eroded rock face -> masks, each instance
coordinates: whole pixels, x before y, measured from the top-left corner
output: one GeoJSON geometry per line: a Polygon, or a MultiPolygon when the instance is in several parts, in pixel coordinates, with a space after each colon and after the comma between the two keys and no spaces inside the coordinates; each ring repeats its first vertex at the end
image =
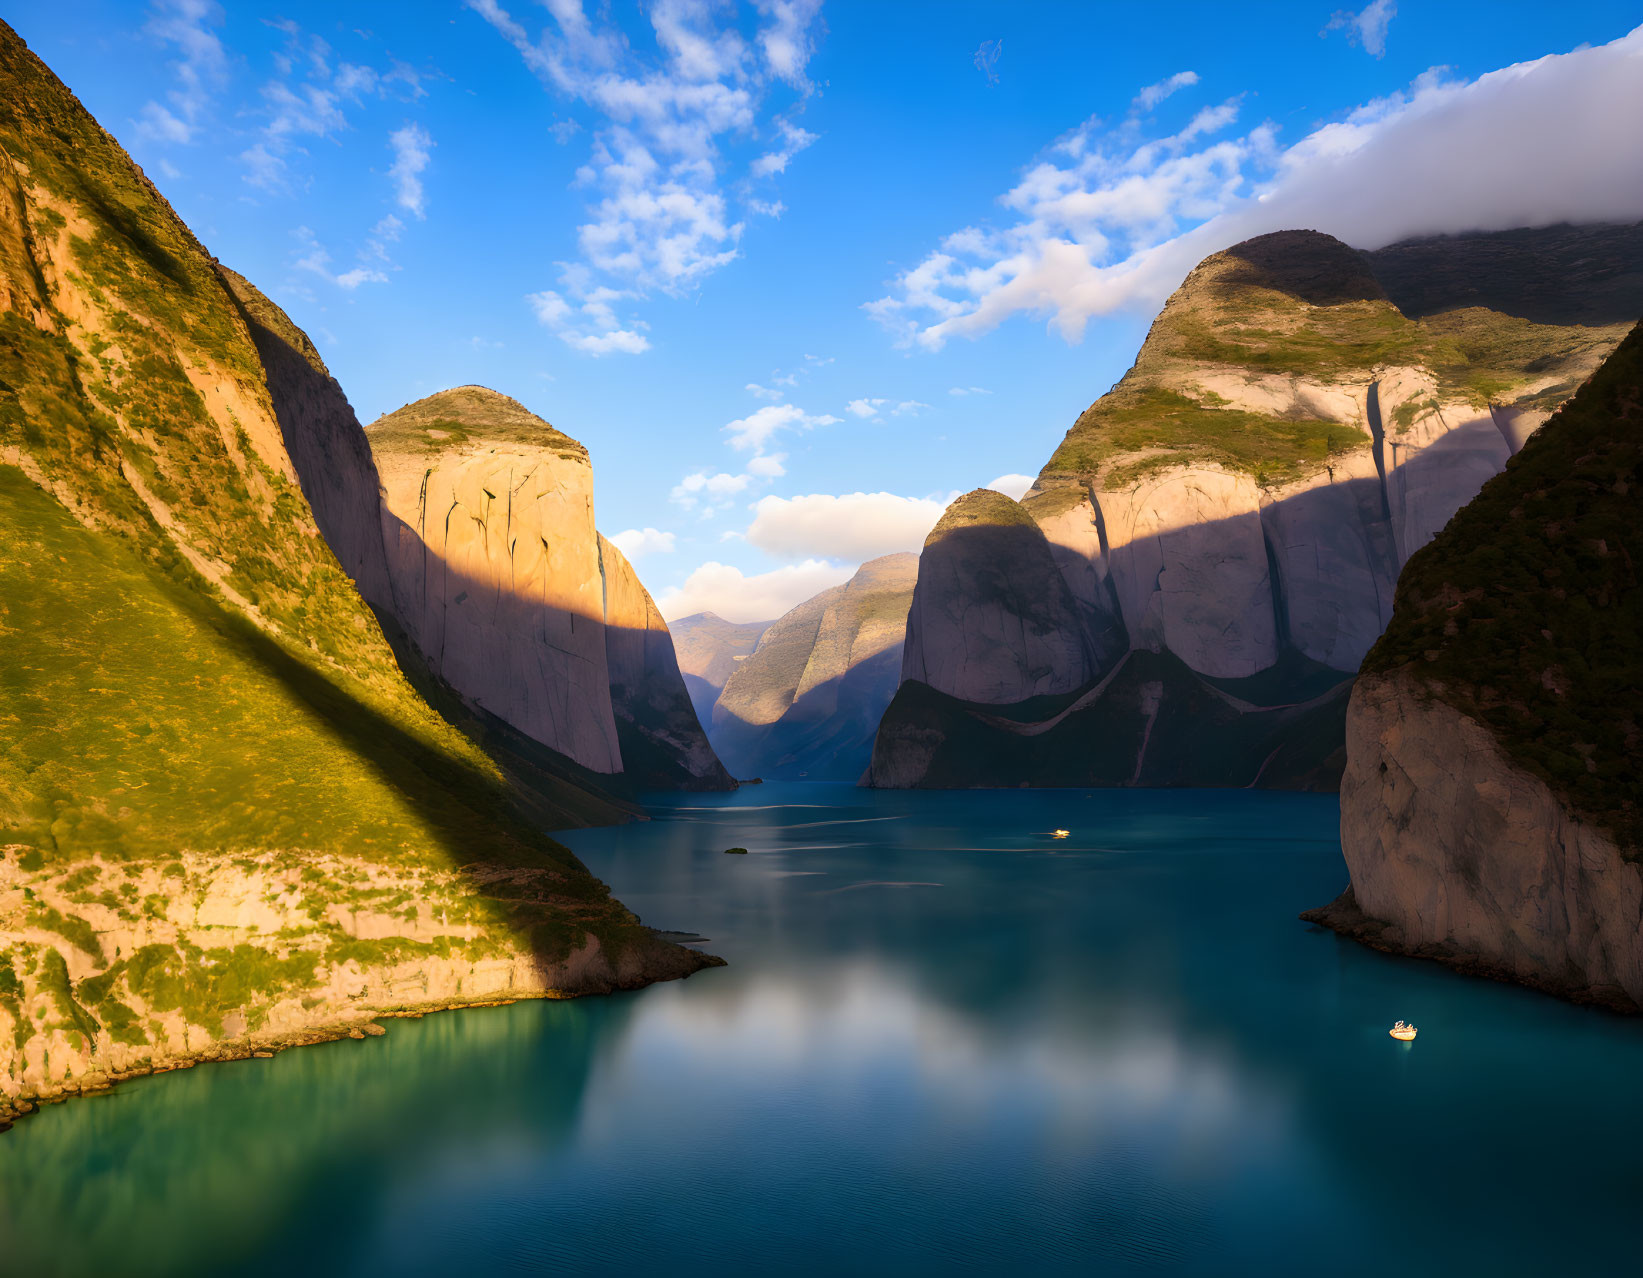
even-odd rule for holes
{"type": "Polygon", "coordinates": [[[1643,804],[1636,763],[1643,740],[1643,524],[1638,520],[1643,470],[1643,330],[1640,324],[1604,364],[1400,575],[1392,620],[1366,659],[1353,692],[1346,727],[1347,761],[1341,789],[1342,847],[1352,884],[1339,901],[1303,916],[1378,946],[1630,1011],[1643,1010],[1643,804]]]}
{"type": "Polygon", "coordinates": [[[752,656],[736,666],[714,709],[713,742],[727,764],[741,776],[855,780],[867,765],[874,731],[897,685],[908,612],[918,574],[918,556],[902,553],[869,561],[845,584],[821,593],[768,626],[752,656]]]}
{"type": "Polygon", "coordinates": [[[908,621],[902,664],[902,680],[915,679],[963,700],[1004,704],[1041,694],[1069,691],[1090,678],[1078,608],[1042,531],[1018,502],[990,489],[977,489],[955,501],[926,540],[908,621]]]}
{"type": "MultiPolygon", "coordinates": [[[[902,675],[965,705],[1010,705],[1048,694],[1091,695],[1129,653],[1169,654],[1192,676],[1159,683],[1164,702],[1196,697],[1197,680],[1213,681],[1257,713],[1305,704],[1351,676],[1388,622],[1399,569],[1441,530],[1623,336],[1623,327],[1539,322],[1558,311],[1549,273],[1519,270],[1528,304],[1510,306],[1493,280],[1486,293],[1503,311],[1475,306],[1450,272],[1444,285],[1420,283],[1410,263],[1455,254],[1494,260],[1468,236],[1392,254],[1400,288],[1421,299],[1420,322],[1393,306],[1373,274],[1376,255],[1360,255],[1329,236],[1299,231],[1266,235],[1206,258],[1168,301],[1126,378],[1080,417],[1019,507],[1041,530],[1059,581],[1045,578],[1035,540],[1018,532],[968,533],[939,554],[926,549],[902,675]]],[[[919,695],[894,706],[893,742],[925,741],[944,715],[965,717],[973,771],[955,765],[963,751],[937,751],[948,784],[994,784],[986,761],[1025,758],[1014,742],[983,748],[972,711],[919,695]]],[[[1643,277],[1643,229],[1601,237],[1606,307],[1643,277]]],[[[1096,783],[1125,784],[1143,769],[1133,755],[1095,768],[1096,783]]],[[[904,785],[921,770],[888,755],[876,750],[873,774],[904,785]]],[[[1010,524],[1014,512],[990,498],[987,518],[951,509],[960,522],[1010,524]]],[[[1561,260],[1574,252],[1564,228],[1545,232],[1546,253],[1561,260]]],[[[1242,768],[1213,767],[1183,784],[1224,784],[1242,768]]],[[[1311,739],[1312,727],[1294,726],[1325,757],[1339,757],[1340,743],[1311,739]]],[[[1203,756],[1166,738],[1151,741],[1181,759],[1203,756]]],[[[1055,761],[1055,775],[1090,778],[1090,770],[1055,761]]],[[[1310,770],[1285,768],[1253,775],[1313,779],[1310,770]]],[[[1103,754],[1057,731],[1067,748],[1103,754]]]]}
{"type": "Polygon", "coordinates": [[[1635,1011],[1643,1007],[1643,873],[1605,832],[1575,817],[1543,781],[1509,761],[1488,729],[1427,692],[1406,674],[1364,676],[1354,687],[1347,720],[1347,764],[1341,787],[1343,851],[1351,877],[1350,896],[1316,917],[1382,948],[1433,957],[1570,996],[1635,1011]]]}
{"type": "Polygon", "coordinates": [[[383,482],[383,527],[396,615],[433,672],[468,700],[539,742],[600,774],[629,774],[633,783],[649,788],[728,788],[734,784],[716,760],[687,697],[666,625],[627,560],[594,527],[592,468],[585,449],[510,398],[481,387],[461,387],[427,397],[380,419],[367,429],[383,482]]]}
{"type": "Polygon", "coordinates": [[[435,673],[476,704],[596,773],[621,772],[621,753],[611,701],[598,533],[594,527],[592,470],[585,450],[543,422],[527,422],[521,406],[476,386],[440,393],[372,423],[368,431],[384,485],[383,526],[397,616],[435,673]]]}
{"type": "Polygon", "coordinates": [[[604,618],[611,701],[622,749],[624,773],[644,788],[730,788],[733,783],[709,744],[683,682],[669,629],[652,599],[621,551],[602,536],[598,537],[604,585],[604,618]]]}

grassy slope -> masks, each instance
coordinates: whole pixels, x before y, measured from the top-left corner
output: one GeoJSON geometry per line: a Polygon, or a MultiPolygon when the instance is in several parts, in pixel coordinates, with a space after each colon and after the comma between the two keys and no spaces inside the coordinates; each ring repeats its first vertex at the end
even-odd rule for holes
{"type": "MultiPolygon", "coordinates": [[[[567,851],[528,827],[495,764],[423,703],[401,674],[375,620],[320,538],[299,489],[247,432],[272,420],[256,351],[206,253],[114,142],[7,28],[0,27],[0,196],[16,214],[0,227],[0,450],[28,467],[78,519],[13,466],[0,467],[0,626],[0,843],[26,872],[58,877],[80,863],[93,867],[106,918],[139,919],[148,905],[129,896],[135,881],[185,850],[233,855],[270,848],[292,858],[352,857],[414,871],[486,862],[533,867],[555,879],[552,902],[499,889],[462,888],[456,911],[487,926],[475,954],[518,942],[552,958],[592,930],[612,949],[652,942],[567,851]],[[219,567],[224,587],[250,604],[244,613],[203,578],[177,543],[219,567]],[[207,407],[188,372],[227,389],[230,409],[207,407]],[[172,513],[169,533],[134,490],[132,474],[172,513]]],[[[279,935],[275,952],[224,957],[217,980],[202,980],[188,948],[121,958],[88,990],[70,991],[53,950],[0,938],[0,1002],[56,989],[58,1013],[35,1024],[86,1026],[87,1007],[135,993],[154,1011],[177,1005],[198,1025],[220,1024],[224,991],[243,999],[272,997],[329,958],[382,958],[387,943],[357,943],[319,927],[304,935],[279,935]]],[[[35,908],[31,919],[105,962],[86,923],[35,908]]],[[[347,903],[364,890],[319,868],[318,894],[347,903]]]]}
{"type": "Polygon", "coordinates": [[[374,449],[413,453],[437,453],[475,440],[525,444],[584,459],[588,456],[585,447],[558,430],[513,399],[481,386],[466,386],[440,391],[379,418],[367,427],[374,449]]]}
{"type": "Polygon", "coordinates": [[[1643,751],[1643,330],[1640,325],[1578,392],[1401,573],[1391,625],[1364,661],[1364,673],[1407,669],[1443,700],[1487,725],[1513,761],[1547,781],[1575,811],[1611,830],[1633,852],[1643,848],[1643,801],[1636,762],[1643,751]]]}
{"type": "Polygon", "coordinates": [[[1367,259],[1326,236],[1310,232],[1278,232],[1211,256],[1195,269],[1159,315],[1133,368],[1116,388],[1081,415],[1045,468],[1045,479],[1100,477],[1116,488],[1148,473],[1189,461],[1208,462],[1251,474],[1263,486],[1275,486],[1317,472],[1336,455],[1370,446],[1369,435],[1355,425],[1312,418],[1274,416],[1234,409],[1212,394],[1196,396],[1186,389],[1202,373],[1275,374],[1325,383],[1371,379],[1379,368],[1407,365],[1428,367],[1440,393],[1475,405],[1521,400],[1523,408],[1551,408],[1573,391],[1577,377],[1561,382],[1526,400],[1520,394],[1533,379],[1568,366],[1585,368],[1624,335],[1621,326],[1538,323],[1480,306],[1453,308],[1411,320],[1386,298],[1367,259]]]}

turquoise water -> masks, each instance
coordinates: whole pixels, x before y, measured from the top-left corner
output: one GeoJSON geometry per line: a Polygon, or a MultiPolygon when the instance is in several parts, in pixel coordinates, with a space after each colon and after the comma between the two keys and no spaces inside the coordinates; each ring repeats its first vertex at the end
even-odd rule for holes
{"type": "Polygon", "coordinates": [[[1333,798],[1217,792],[877,794],[844,787],[769,785],[685,802],[648,824],[574,834],[566,840],[650,924],[703,932],[732,966],[631,995],[456,1013],[390,1024],[389,1036],[170,1074],[49,1110],[0,1137],[0,1273],[619,1274],[1193,1273],[1634,1274],[1643,1174],[1643,1025],[1364,950],[1294,919],[1343,887],[1333,798]],[[1385,1031],[1400,1016],[1422,1027],[1415,1044],[1396,1044],[1385,1031]]]}

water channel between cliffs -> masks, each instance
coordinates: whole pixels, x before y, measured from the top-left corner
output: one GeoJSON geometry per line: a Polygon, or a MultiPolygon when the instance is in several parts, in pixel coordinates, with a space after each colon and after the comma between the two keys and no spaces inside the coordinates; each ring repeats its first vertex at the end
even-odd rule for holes
{"type": "Polygon", "coordinates": [[[649,823],[566,835],[566,841],[651,925],[700,931],[731,966],[630,995],[479,1010],[391,1023],[389,1035],[145,1079],[44,1112],[0,1138],[0,1273],[550,1273],[1379,1272],[1388,1240],[1407,1274],[1621,1272],[1635,1264],[1634,1208],[1643,1197],[1643,1024],[1360,948],[1295,920],[1344,886],[1333,797],[1216,791],[884,792],[793,784],[670,800],[649,823]],[[1400,1017],[1422,1027],[1414,1045],[1391,1042],[1385,1028],[1400,1017]]]}

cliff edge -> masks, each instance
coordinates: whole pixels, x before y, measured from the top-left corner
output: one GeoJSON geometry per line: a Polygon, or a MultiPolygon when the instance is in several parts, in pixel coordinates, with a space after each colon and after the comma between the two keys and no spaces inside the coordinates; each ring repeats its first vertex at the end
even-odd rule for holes
{"type": "Polygon", "coordinates": [[[1342,845],[1352,884],[1337,902],[1303,916],[1387,950],[1438,959],[1470,970],[1629,1011],[1643,1010],[1643,790],[1635,767],[1643,744],[1643,331],[1642,324],[1429,546],[1413,557],[1400,578],[1392,621],[1366,660],[1347,713],[1347,765],[1342,785],[1342,845]]]}

